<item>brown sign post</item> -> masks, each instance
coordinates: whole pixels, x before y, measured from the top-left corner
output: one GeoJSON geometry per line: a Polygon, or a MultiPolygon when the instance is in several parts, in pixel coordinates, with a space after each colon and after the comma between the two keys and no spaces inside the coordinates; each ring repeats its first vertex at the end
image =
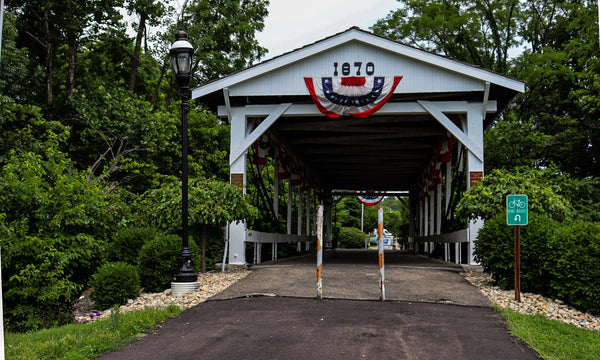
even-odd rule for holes
{"type": "Polygon", "coordinates": [[[515,260],[515,301],[520,302],[520,293],[521,285],[520,276],[521,272],[520,259],[520,225],[528,225],[528,199],[527,195],[508,195],[506,198],[507,222],[508,225],[514,225],[515,227],[514,254],[515,260]]]}

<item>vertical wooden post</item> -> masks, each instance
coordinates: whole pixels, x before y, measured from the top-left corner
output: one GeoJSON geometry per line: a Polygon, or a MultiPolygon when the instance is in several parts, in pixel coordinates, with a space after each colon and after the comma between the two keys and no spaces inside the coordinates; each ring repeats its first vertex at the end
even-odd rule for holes
{"type": "Polygon", "coordinates": [[[319,205],[317,215],[317,299],[322,299],[322,273],[323,251],[323,205],[319,205]]]}
{"type": "Polygon", "coordinates": [[[383,231],[383,207],[380,206],[378,209],[378,248],[379,268],[380,290],[381,291],[380,296],[380,301],[385,301],[385,279],[384,256],[383,231]]]}

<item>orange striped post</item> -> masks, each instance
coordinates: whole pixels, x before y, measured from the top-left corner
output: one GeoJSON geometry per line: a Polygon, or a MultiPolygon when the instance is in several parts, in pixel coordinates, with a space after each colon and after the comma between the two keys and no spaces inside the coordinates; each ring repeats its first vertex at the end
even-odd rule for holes
{"type": "Polygon", "coordinates": [[[319,205],[317,215],[317,299],[322,299],[322,273],[323,251],[323,205],[319,205]]]}
{"type": "Polygon", "coordinates": [[[385,278],[384,259],[384,255],[383,232],[383,207],[380,206],[378,209],[378,247],[379,269],[380,289],[381,291],[380,298],[381,302],[385,300],[385,278]]]}

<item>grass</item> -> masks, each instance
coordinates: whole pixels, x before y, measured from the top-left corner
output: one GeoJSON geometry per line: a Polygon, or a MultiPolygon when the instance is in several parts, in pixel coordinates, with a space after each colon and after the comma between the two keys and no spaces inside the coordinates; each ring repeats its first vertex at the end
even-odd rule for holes
{"type": "Polygon", "coordinates": [[[120,349],[125,345],[141,338],[157,327],[166,319],[181,313],[181,309],[174,306],[164,309],[151,309],[123,314],[117,312],[107,319],[101,320],[88,324],[74,324],[23,334],[5,334],[5,353],[6,359],[24,360],[61,359],[87,359],[97,357],[104,353],[120,349]]]}
{"type": "Polygon", "coordinates": [[[540,354],[545,359],[569,360],[574,359],[580,360],[587,359],[600,359],[600,332],[582,329],[575,326],[546,318],[542,315],[526,315],[517,313],[501,308],[496,308],[507,320],[509,329],[513,335],[521,339],[540,354]]]}

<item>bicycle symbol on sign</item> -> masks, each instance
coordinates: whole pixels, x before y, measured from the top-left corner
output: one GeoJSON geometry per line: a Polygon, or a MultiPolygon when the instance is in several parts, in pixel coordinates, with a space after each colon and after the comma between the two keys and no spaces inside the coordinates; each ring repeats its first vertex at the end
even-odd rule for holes
{"type": "Polygon", "coordinates": [[[509,201],[508,207],[512,209],[516,207],[517,208],[524,209],[527,205],[528,204],[524,201],[518,198],[514,198],[510,203],[509,201]]]}

